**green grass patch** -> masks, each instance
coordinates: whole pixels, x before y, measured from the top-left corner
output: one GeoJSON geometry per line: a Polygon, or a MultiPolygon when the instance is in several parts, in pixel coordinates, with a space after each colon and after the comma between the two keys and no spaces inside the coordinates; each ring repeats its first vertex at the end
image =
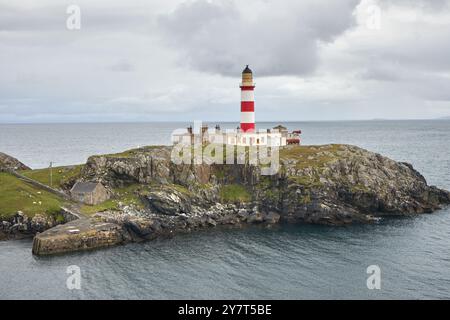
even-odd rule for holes
{"type": "Polygon", "coordinates": [[[353,184],[355,185],[351,185],[351,192],[356,193],[368,193],[370,191],[367,187],[362,184],[353,184]]]}
{"type": "Polygon", "coordinates": [[[107,154],[103,156],[114,158],[129,158],[133,157],[136,153],[138,149],[131,149],[133,150],[129,150],[122,152],[114,154],[107,154]]]}
{"type": "Polygon", "coordinates": [[[169,184],[171,185],[166,185],[166,187],[171,188],[183,194],[187,195],[191,195],[191,192],[184,186],[177,184],[169,184]]]}
{"type": "Polygon", "coordinates": [[[83,205],[80,210],[83,214],[87,215],[91,215],[96,213],[108,210],[117,210],[118,206],[119,200],[114,199],[110,199],[100,204],[91,206],[92,205],[83,205]]]}
{"type": "Polygon", "coordinates": [[[17,211],[21,211],[28,216],[32,217],[36,214],[42,214],[55,215],[59,212],[64,200],[53,194],[33,186],[7,173],[0,173],[0,217],[4,218],[8,218],[14,215],[17,211]]]}
{"type": "Polygon", "coordinates": [[[297,184],[307,187],[318,187],[322,186],[322,184],[318,176],[311,177],[309,176],[304,175],[302,176],[293,176],[289,177],[289,180],[297,184]]]}
{"type": "Polygon", "coordinates": [[[258,183],[257,187],[261,189],[268,188],[272,187],[275,183],[276,182],[272,180],[271,176],[261,176],[258,183]]]}
{"type": "Polygon", "coordinates": [[[220,192],[220,196],[223,202],[247,202],[251,201],[252,198],[250,193],[244,186],[237,184],[233,184],[229,185],[225,185],[221,188],[220,192]]]}
{"type": "Polygon", "coordinates": [[[113,158],[131,158],[137,154],[141,154],[147,152],[145,151],[150,151],[159,148],[168,147],[166,146],[162,146],[156,145],[154,146],[147,146],[139,148],[136,148],[128,150],[119,153],[100,155],[103,156],[113,158]]]}
{"type": "Polygon", "coordinates": [[[268,189],[266,190],[265,191],[265,198],[270,201],[275,203],[279,201],[280,199],[280,191],[277,189],[268,189]]]}
{"type": "Polygon", "coordinates": [[[284,148],[280,148],[280,159],[286,160],[291,159],[296,161],[296,168],[301,169],[311,167],[320,169],[324,167],[328,163],[332,162],[338,159],[338,152],[343,150],[342,149],[341,145],[335,144],[329,144],[331,145],[311,146],[291,146],[284,148]]]}
{"type": "Polygon", "coordinates": [[[214,186],[210,183],[206,183],[202,184],[203,183],[198,183],[197,186],[200,190],[201,189],[207,190],[212,188],[214,186]]]}
{"type": "Polygon", "coordinates": [[[42,183],[43,184],[57,188],[61,188],[64,183],[80,176],[83,165],[73,165],[75,166],[55,167],[52,168],[52,184],[50,184],[50,168],[31,170],[27,170],[19,172],[27,177],[42,183]]]}

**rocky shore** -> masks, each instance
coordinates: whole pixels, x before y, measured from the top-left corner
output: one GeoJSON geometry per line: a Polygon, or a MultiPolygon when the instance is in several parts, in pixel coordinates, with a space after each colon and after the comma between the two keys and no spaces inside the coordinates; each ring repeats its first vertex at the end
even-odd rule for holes
{"type": "Polygon", "coordinates": [[[44,255],[97,248],[173,235],[182,232],[191,232],[198,229],[222,225],[241,226],[248,224],[263,224],[269,226],[280,222],[337,225],[356,223],[369,223],[385,216],[400,216],[430,213],[450,203],[450,192],[427,185],[425,178],[409,164],[401,163],[357,147],[346,145],[325,145],[321,146],[293,146],[280,149],[280,171],[273,176],[262,176],[260,167],[248,164],[176,165],[170,160],[171,147],[157,146],[132,150],[119,154],[90,157],[80,173],[79,181],[99,181],[114,194],[110,207],[104,207],[92,216],[61,225],[35,236],[32,252],[39,255],[44,255]]]}
{"type": "Polygon", "coordinates": [[[44,215],[38,214],[31,218],[30,218],[23,214],[23,212],[19,211],[13,216],[8,219],[3,219],[0,223],[0,240],[18,239],[30,237],[40,232],[42,232],[57,225],[56,220],[44,215]]]}
{"type": "Polygon", "coordinates": [[[154,214],[138,212],[127,212],[128,208],[121,212],[107,212],[99,213],[88,219],[80,219],[58,226],[36,235],[33,244],[33,253],[39,255],[45,255],[95,249],[133,242],[138,242],[154,239],[158,237],[171,237],[177,234],[191,232],[203,228],[225,226],[241,227],[247,224],[259,223],[269,226],[279,221],[280,215],[273,213],[265,214],[252,209],[239,208],[234,205],[223,205],[218,204],[210,208],[212,210],[194,214],[182,214],[170,216],[162,214],[154,214]]]}
{"type": "Polygon", "coordinates": [[[38,234],[54,227],[78,219],[76,217],[62,210],[57,217],[43,214],[37,214],[32,217],[28,217],[21,210],[11,217],[6,219],[0,219],[0,240],[22,239],[32,237],[38,234]]]}

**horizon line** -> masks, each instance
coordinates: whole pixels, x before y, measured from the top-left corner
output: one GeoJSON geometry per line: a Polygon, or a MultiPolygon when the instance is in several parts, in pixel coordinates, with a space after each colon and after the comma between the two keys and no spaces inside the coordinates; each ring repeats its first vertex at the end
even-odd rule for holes
{"type": "MultiPolygon", "coordinates": [[[[204,123],[241,123],[238,121],[204,120],[194,119],[189,121],[181,120],[174,120],[170,121],[166,120],[133,121],[60,121],[26,122],[19,121],[17,122],[0,122],[0,125],[22,125],[33,124],[126,124],[163,123],[192,123],[195,121],[201,121],[204,123]]],[[[360,119],[328,119],[292,120],[261,120],[256,123],[274,123],[278,122],[282,123],[315,122],[352,122],[375,121],[429,121],[450,120],[450,117],[440,117],[436,118],[382,118],[360,119]]]]}

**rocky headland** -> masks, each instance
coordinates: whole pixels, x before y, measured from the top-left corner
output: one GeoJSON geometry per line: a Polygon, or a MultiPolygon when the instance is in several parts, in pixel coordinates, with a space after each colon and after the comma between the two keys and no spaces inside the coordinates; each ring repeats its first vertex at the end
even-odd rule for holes
{"type": "Polygon", "coordinates": [[[85,217],[58,226],[36,235],[33,245],[33,253],[42,255],[97,248],[173,235],[182,232],[190,232],[197,229],[224,225],[238,227],[250,224],[259,224],[267,226],[283,222],[340,225],[355,223],[370,223],[382,217],[414,215],[433,212],[450,203],[450,192],[428,185],[424,177],[409,164],[395,161],[375,153],[351,145],[324,145],[320,146],[290,146],[280,149],[280,169],[276,174],[269,176],[262,175],[260,166],[248,164],[174,164],[171,160],[171,146],[156,146],[130,150],[119,154],[92,156],[76,175],[60,185],[67,192],[75,181],[94,181],[102,183],[112,193],[112,198],[103,204],[82,209],[85,217]]]}
{"type": "Polygon", "coordinates": [[[0,152],[0,171],[17,170],[28,170],[31,169],[17,159],[4,153],[0,152]]]}

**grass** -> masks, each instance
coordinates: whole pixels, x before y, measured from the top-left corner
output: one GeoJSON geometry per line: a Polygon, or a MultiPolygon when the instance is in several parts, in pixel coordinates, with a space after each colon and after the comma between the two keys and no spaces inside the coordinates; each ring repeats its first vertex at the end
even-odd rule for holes
{"type": "Polygon", "coordinates": [[[368,193],[370,191],[367,187],[362,184],[351,184],[351,192],[356,193],[368,193]]]}
{"type": "Polygon", "coordinates": [[[335,144],[329,144],[331,145],[315,146],[292,146],[285,148],[280,148],[280,158],[285,160],[292,159],[297,161],[296,166],[297,169],[303,169],[309,167],[321,168],[325,166],[325,164],[329,163],[337,159],[338,157],[337,153],[342,150],[341,145],[335,144]]]}
{"type": "Polygon", "coordinates": [[[138,148],[127,150],[123,152],[118,153],[101,155],[102,156],[113,158],[130,158],[137,154],[144,153],[151,150],[163,147],[168,147],[166,146],[159,145],[155,145],[153,146],[146,146],[138,148]]]}
{"type": "Polygon", "coordinates": [[[266,189],[265,192],[265,198],[273,202],[278,202],[280,199],[280,191],[276,189],[266,189]]]}
{"type": "Polygon", "coordinates": [[[300,197],[299,202],[302,204],[307,204],[311,203],[311,198],[310,194],[306,194],[306,195],[300,197]]]}
{"type": "MultiPolygon", "coordinates": [[[[79,176],[81,172],[83,165],[74,165],[76,166],[56,167],[52,168],[52,186],[57,188],[61,188],[64,183],[70,180],[79,176]]],[[[50,171],[49,167],[44,169],[29,170],[21,171],[20,173],[27,177],[42,183],[46,185],[50,186],[50,171]]]]}
{"type": "Polygon", "coordinates": [[[220,196],[223,202],[247,202],[251,201],[251,195],[247,189],[243,186],[238,184],[233,184],[229,185],[225,185],[221,188],[220,192],[220,196]]]}
{"type": "Polygon", "coordinates": [[[135,184],[126,187],[114,189],[114,198],[108,200],[104,202],[94,206],[88,205],[83,205],[81,208],[81,212],[86,215],[91,215],[100,212],[108,210],[119,210],[119,203],[122,203],[122,205],[134,205],[139,208],[143,208],[143,204],[140,199],[139,193],[141,192],[142,185],[135,184]]]}
{"type": "Polygon", "coordinates": [[[171,188],[172,188],[177,191],[181,193],[189,196],[190,194],[191,196],[191,192],[184,186],[177,184],[171,184],[167,186],[171,188]]]}
{"type": "Polygon", "coordinates": [[[88,205],[82,205],[81,210],[80,208],[81,213],[85,214],[86,215],[91,215],[100,212],[108,210],[117,210],[118,208],[118,204],[119,200],[114,199],[110,199],[106,201],[97,205],[92,205],[94,206],[88,205]]]}
{"type": "Polygon", "coordinates": [[[35,187],[15,177],[8,173],[0,173],[0,217],[4,218],[8,218],[14,215],[17,211],[21,211],[28,216],[32,217],[36,214],[42,214],[53,215],[57,217],[64,200],[53,194],[35,187]]]}
{"type": "Polygon", "coordinates": [[[136,154],[136,151],[140,149],[131,149],[126,151],[114,154],[107,154],[103,156],[114,158],[129,158],[136,154]]]}
{"type": "Polygon", "coordinates": [[[295,183],[298,184],[302,185],[306,187],[318,187],[322,186],[322,183],[320,181],[318,176],[313,177],[305,176],[290,176],[289,179],[290,180],[295,183]]]}

